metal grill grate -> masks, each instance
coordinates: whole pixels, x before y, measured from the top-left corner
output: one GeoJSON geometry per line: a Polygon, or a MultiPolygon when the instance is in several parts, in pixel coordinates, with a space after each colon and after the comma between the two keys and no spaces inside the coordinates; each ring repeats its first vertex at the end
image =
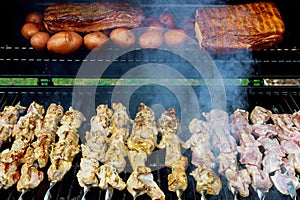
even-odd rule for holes
{"type": "MultiPolygon", "coordinates": [[[[268,88],[248,88],[249,106],[249,111],[256,105],[260,105],[271,110],[275,113],[291,113],[299,110],[300,94],[299,88],[284,88],[282,87],[274,89],[268,88]]],[[[46,107],[53,102],[60,103],[66,108],[71,105],[71,88],[63,88],[46,89],[42,88],[38,90],[33,88],[25,91],[19,88],[1,92],[0,93],[0,107],[2,110],[5,105],[14,105],[18,103],[22,105],[27,106],[34,100],[40,103],[46,107]]],[[[51,190],[52,198],[57,200],[68,199],[70,200],[81,199],[83,192],[83,188],[80,187],[77,181],[76,174],[78,172],[81,154],[78,154],[75,158],[71,170],[67,173],[62,182],[57,183],[51,190]]],[[[176,194],[168,191],[167,180],[167,176],[170,172],[170,169],[163,167],[159,170],[153,170],[154,179],[165,193],[166,195],[166,199],[177,199],[176,194]]],[[[23,199],[43,199],[44,196],[49,186],[49,183],[46,177],[36,189],[31,190],[24,194],[23,199]]],[[[182,197],[183,200],[194,199],[200,199],[201,195],[195,191],[195,182],[191,176],[188,176],[188,188],[184,193],[182,197]]],[[[0,192],[1,199],[13,200],[18,198],[21,194],[13,187],[6,190],[2,189],[0,192]]],[[[223,176],[223,188],[218,196],[207,196],[207,198],[211,200],[222,199],[233,199],[232,195],[228,189],[223,176]]],[[[85,197],[88,199],[105,199],[105,191],[102,191],[98,188],[92,188],[85,197]]],[[[290,199],[290,197],[281,195],[276,189],[272,188],[269,193],[267,193],[266,199],[290,199]]],[[[114,191],[113,199],[132,199],[131,195],[126,189],[123,191],[114,191]]],[[[247,198],[238,198],[241,199],[258,199],[257,195],[250,187],[250,196],[247,198]]],[[[163,162],[154,159],[153,161],[148,161],[147,166],[151,167],[163,162]]],[[[130,175],[130,172],[122,172],[121,177],[126,181],[130,175]]],[[[188,157],[191,161],[191,152],[189,150],[184,152],[184,155],[188,157]]],[[[187,169],[187,174],[189,174],[194,168],[190,163],[187,169]]],[[[103,99],[109,94],[109,90],[101,93],[103,99]]],[[[150,199],[146,194],[137,199],[150,199]]],[[[44,170],[45,174],[47,166],[44,170]]]]}

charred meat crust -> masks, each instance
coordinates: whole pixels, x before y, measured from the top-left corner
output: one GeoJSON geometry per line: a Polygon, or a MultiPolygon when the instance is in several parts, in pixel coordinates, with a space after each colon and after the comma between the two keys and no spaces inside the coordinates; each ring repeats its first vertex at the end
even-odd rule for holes
{"type": "Polygon", "coordinates": [[[46,28],[49,32],[68,31],[82,32],[84,33],[109,29],[122,27],[129,28],[136,28],[140,26],[144,18],[143,12],[140,6],[136,4],[129,3],[115,2],[93,2],[91,3],[83,3],[79,4],[71,3],[60,3],[54,4],[46,8],[44,14],[44,23],[46,28]]]}
{"type": "Polygon", "coordinates": [[[196,11],[196,29],[195,31],[201,47],[209,51],[217,53],[228,52],[242,49],[257,50],[270,47],[279,43],[282,39],[285,29],[279,10],[274,3],[264,2],[259,2],[255,3],[251,3],[238,5],[218,7],[208,7],[198,8],[196,11]]]}

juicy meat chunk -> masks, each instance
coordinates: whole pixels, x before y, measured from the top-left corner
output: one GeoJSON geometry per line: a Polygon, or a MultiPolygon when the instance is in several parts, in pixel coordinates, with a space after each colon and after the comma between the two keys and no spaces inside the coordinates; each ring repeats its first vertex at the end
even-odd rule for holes
{"type": "Polygon", "coordinates": [[[140,26],[144,18],[142,9],[138,5],[129,3],[113,2],[94,2],[90,3],[84,3],[80,4],[70,3],[59,3],[51,5],[45,9],[44,16],[44,22],[46,29],[50,32],[68,31],[83,32],[91,32],[110,29],[122,27],[127,28],[136,28],[140,26]]]}
{"type": "Polygon", "coordinates": [[[213,53],[225,53],[243,49],[249,49],[254,50],[266,48],[277,44],[282,40],[283,34],[286,30],[279,11],[274,3],[264,2],[257,2],[253,3],[220,7],[208,7],[198,8],[196,11],[195,28],[196,36],[201,47],[213,53]]]}
{"type": "Polygon", "coordinates": [[[272,113],[271,111],[264,108],[260,106],[256,106],[252,111],[250,114],[250,119],[253,124],[265,124],[270,118],[272,113]]]}

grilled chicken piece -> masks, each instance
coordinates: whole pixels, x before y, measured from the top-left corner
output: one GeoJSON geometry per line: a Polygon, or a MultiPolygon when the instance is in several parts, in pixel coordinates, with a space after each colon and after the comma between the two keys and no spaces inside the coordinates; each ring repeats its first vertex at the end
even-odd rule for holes
{"type": "Polygon", "coordinates": [[[172,162],[171,169],[172,167],[172,173],[168,175],[168,188],[169,190],[174,192],[179,191],[182,193],[186,190],[187,186],[187,176],[185,171],[188,165],[188,161],[187,157],[183,156],[181,156],[178,161],[172,162]]]}
{"type": "MultiPolygon", "coordinates": [[[[124,129],[127,131],[126,135],[124,135],[124,138],[128,139],[127,138],[129,135],[129,130],[128,130],[132,122],[127,113],[126,108],[125,106],[120,103],[112,103],[113,112],[112,119],[111,127],[116,127],[124,129]]],[[[111,132],[113,132],[112,130],[111,132]]]]}
{"type": "MultiPolygon", "coordinates": [[[[198,167],[189,174],[193,176],[196,181],[196,191],[200,193],[204,197],[205,194],[214,195],[218,195],[222,187],[222,183],[220,179],[216,174],[214,170],[217,161],[212,151],[211,136],[211,131],[209,123],[195,118],[189,123],[189,129],[192,134],[191,138],[182,146],[185,148],[191,148],[192,152],[192,164],[198,167]]],[[[210,118],[207,114],[206,117],[210,118]]]]}
{"type": "Polygon", "coordinates": [[[0,167],[0,188],[8,189],[9,188],[15,184],[16,184],[20,177],[20,172],[18,168],[19,164],[19,162],[17,161],[13,161],[9,163],[5,162],[1,162],[0,167]]]}
{"type": "Polygon", "coordinates": [[[187,186],[187,176],[185,171],[187,167],[188,161],[187,157],[182,156],[181,149],[181,145],[184,142],[178,137],[177,132],[179,128],[179,121],[176,115],[174,108],[170,108],[161,114],[161,116],[158,120],[158,129],[162,137],[161,141],[157,147],[160,148],[166,148],[165,162],[166,166],[172,169],[172,173],[168,175],[168,190],[172,191],[177,193],[179,199],[182,192],[186,190],[187,186]]]}
{"type": "Polygon", "coordinates": [[[259,169],[257,166],[248,165],[250,166],[247,166],[247,170],[251,178],[251,184],[254,190],[258,193],[258,189],[259,190],[263,193],[265,193],[269,191],[269,190],[273,185],[272,181],[271,180],[267,171],[259,169]]]}
{"type": "Polygon", "coordinates": [[[132,167],[133,171],[136,171],[139,166],[145,166],[145,163],[147,159],[147,154],[145,152],[129,151],[128,153],[128,157],[132,167]]]}
{"type": "Polygon", "coordinates": [[[0,147],[1,147],[3,143],[7,142],[10,139],[14,124],[16,124],[18,120],[20,114],[22,114],[26,109],[25,107],[17,105],[18,106],[5,106],[3,110],[0,114],[0,147]]]}
{"type": "Polygon", "coordinates": [[[270,176],[271,179],[276,189],[281,193],[285,195],[289,195],[292,196],[293,200],[296,196],[296,190],[300,188],[300,185],[299,178],[296,176],[294,167],[292,161],[293,160],[284,159],[284,164],[281,169],[275,172],[274,175],[270,176]]]}
{"type": "Polygon", "coordinates": [[[36,188],[41,182],[44,178],[44,174],[43,172],[38,170],[38,166],[35,164],[31,164],[31,162],[27,162],[21,166],[21,175],[19,180],[17,184],[17,189],[20,193],[23,190],[27,190],[29,189],[36,188]]]}
{"type": "Polygon", "coordinates": [[[138,112],[135,117],[133,125],[132,132],[129,138],[128,139],[127,144],[129,149],[137,151],[143,151],[149,154],[153,151],[157,144],[157,138],[158,132],[155,120],[155,114],[153,110],[147,106],[145,104],[141,103],[138,108],[138,112]]]}
{"type": "Polygon", "coordinates": [[[57,129],[56,133],[58,136],[58,141],[53,145],[51,149],[50,156],[51,164],[47,172],[48,176],[48,180],[52,182],[55,181],[61,181],[66,173],[69,171],[72,166],[72,162],[74,158],[80,151],[79,139],[79,135],[77,130],[86,119],[83,114],[79,110],[75,110],[70,106],[68,111],[66,111],[61,119],[61,126],[57,129]]]}
{"type": "Polygon", "coordinates": [[[133,171],[127,181],[127,189],[132,195],[135,198],[146,193],[150,196],[152,200],[164,200],[165,196],[157,184],[153,179],[153,175],[151,173],[151,169],[147,167],[143,166],[139,166],[136,170],[137,171],[133,171]]]}
{"type": "Polygon", "coordinates": [[[82,122],[86,121],[86,120],[85,116],[80,112],[81,111],[75,110],[71,107],[69,107],[69,108],[64,114],[60,122],[63,125],[69,125],[71,127],[75,128],[79,128],[82,124],[82,122]]]}
{"type": "Polygon", "coordinates": [[[127,181],[127,189],[132,195],[135,198],[140,195],[147,193],[152,199],[165,199],[165,195],[158,186],[153,179],[153,175],[151,173],[151,169],[145,166],[145,162],[147,158],[147,154],[149,154],[153,151],[157,144],[157,136],[158,132],[155,120],[155,115],[154,111],[143,103],[140,103],[137,114],[136,114],[133,125],[132,132],[127,142],[128,147],[130,150],[128,155],[133,171],[127,181]]]}
{"type": "Polygon", "coordinates": [[[50,158],[51,162],[55,162],[53,161],[58,160],[72,161],[76,154],[78,154],[80,150],[80,146],[77,144],[72,144],[61,141],[58,142],[54,144],[50,153],[50,158]]]}
{"type": "Polygon", "coordinates": [[[200,164],[202,165],[198,165],[198,167],[189,174],[192,176],[193,176],[197,183],[196,184],[196,191],[200,193],[204,191],[205,191],[206,194],[211,195],[218,195],[222,188],[222,183],[220,179],[216,174],[212,168],[208,165],[204,164],[200,164]]]}
{"type": "Polygon", "coordinates": [[[271,111],[264,108],[260,106],[255,106],[255,107],[250,114],[250,119],[253,124],[265,124],[270,118],[272,113],[271,111]]]}
{"type": "MultiPolygon", "coordinates": [[[[126,165],[126,162],[125,157],[126,157],[128,153],[128,149],[126,145],[124,144],[124,140],[122,134],[118,135],[118,132],[116,132],[112,135],[113,136],[109,138],[110,140],[109,146],[105,154],[105,164],[110,166],[116,170],[119,173],[123,171],[126,165]]],[[[119,131],[122,133],[123,133],[123,131],[119,131]]]]}
{"type": "Polygon", "coordinates": [[[99,132],[86,132],[86,141],[88,141],[84,144],[81,144],[82,157],[91,158],[99,161],[100,162],[104,162],[105,158],[105,153],[107,149],[108,145],[108,141],[107,137],[99,132]]]}
{"type": "Polygon", "coordinates": [[[100,168],[97,173],[97,176],[99,180],[99,187],[104,190],[108,189],[108,187],[109,185],[116,189],[121,190],[125,189],[126,185],[126,184],[119,175],[117,171],[112,167],[106,164],[102,165],[101,164],[100,168]]]}
{"type": "Polygon", "coordinates": [[[99,164],[98,160],[91,158],[82,157],[80,163],[80,169],[76,175],[80,186],[83,187],[89,186],[94,187],[98,186],[99,182],[96,173],[99,169],[99,164]]]}
{"type": "Polygon", "coordinates": [[[238,191],[238,194],[243,197],[248,197],[249,195],[249,186],[251,183],[251,178],[246,168],[238,171],[235,169],[231,170],[230,168],[225,171],[225,176],[228,181],[228,186],[230,190],[233,188],[238,191]]]}
{"type": "Polygon", "coordinates": [[[26,149],[29,147],[35,136],[35,134],[39,132],[41,127],[41,122],[43,118],[44,108],[36,102],[32,102],[27,110],[27,114],[19,118],[18,122],[14,127],[12,135],[15,139],[10,149],[4,150],[1,155],[0,170],[0,178],[1,184],[0,182],[1,187],[6,188],[6,189],[16,184],[20,177],[19,165],[25,163],[28,158],[32,155],[33,149],[26,149]],[[26,151],[28,151],[28,155],[26,155],[26,151]]]}
{"type": "Polygon", "coordinates": [[[72,165],[72,161],[65,160],[61,159],[57,159],[57,160],[52,161],[50,166],[47,171],[48,179],[50,181],[61,181],[66,173],[71,169],[72,165]]]}
{"type": "Polygon", "coordinates": [[[113,112],[112,110],[108,108],[108,106],[104,104],[100,104],[96,109],[97,114],[91,118],[91,127],[90,131],[92,132],[96,132],[98,131],[104,135],[107,136],[109,135],[109,127],[111,123],[111,120],[113,112]]]}

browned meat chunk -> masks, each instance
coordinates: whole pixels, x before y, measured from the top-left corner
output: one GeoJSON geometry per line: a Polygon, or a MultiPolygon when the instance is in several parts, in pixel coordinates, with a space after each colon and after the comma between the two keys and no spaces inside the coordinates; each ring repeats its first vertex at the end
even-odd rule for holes
{"type": "Polygon", "coordinates": [[[196,36],[201,47],[213,53],[225,53],[243,49],[256,50],[270,47],[279,43],[282,39],[285,27],[278,9],[274,3],[264,2],[259,2],[253,3],[221,7],[208,7],[198,8],[196,11],[195,28],[196,36]]]}
{"type": "Polygon", "coordinates": [[[46,8],[44,14],[44,22],[46,29],[50,32],[68,31],[83,32],[90,32],[109,29],[117,28],[121,27],[130,28],[136,28],[140,26],[144,17],[142,9],[137,5],[129,3],[113,2],[95,2],[91,3],[81,4],[70,3],[58,4],[54,4],[46,8]]]}

